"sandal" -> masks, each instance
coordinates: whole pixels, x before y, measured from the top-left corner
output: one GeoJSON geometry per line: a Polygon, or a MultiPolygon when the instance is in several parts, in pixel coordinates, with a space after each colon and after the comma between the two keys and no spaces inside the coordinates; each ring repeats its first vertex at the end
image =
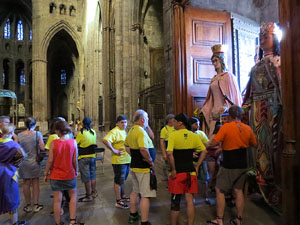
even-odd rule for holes
{"type": "Polygon", "coordinates": [[[242,225],[242,217],[234,217],[236,218],[232,218],[230,221],[230,224],[234,225],[238,225],[242,225]],[[239,224],[237,222],[237,220],[239,220],[239,224]]]}
{"type": "Polygon", "coordinates": [[[26,213],[28,213],[32,211],[32,208],[30,204],[26,205],[23,209],[26,213]]]}
{"type": "Polygon", "coordinates": [[[221,217],[217,216],[217,218],[213,221],[214,220],[209,220],[207,221],[207,225],[219,225],[218,219],[219,221],[220,219],[223,223],[224,219],[224,217],[221,217]],[[215,221],[217,222],[214,222],[215,221]]]}
{"type": "Polygon", "coordinates": [[[40,211],[45,207],[43,205],[35,204],[34,205],[34,211],[35,213],[40,211]]]}
{"type": "Polygon", "coordinates": [[[130,207],[128,205],[121,200],[117,200],[116,204],[115,202],[115,207],[123,209],[127,209],[130,207]]]}
{"type": "Polygon", "coordinates": [[[70,221],[70,225],[84,225],[84,223],[77,222],[77,218],[73,219],[70,219],[70,221]],[[75,223],[71,223],[73,220],[74,222],[75,223]]]}
{"type": "Polygon", "coordinates": [[[121,199],[121,201],[126,202],[130,202],[130,197],[126,196],[123,196],[121,199]]]}
{"type": "MultiPolygon", "coordinates": [[[[64,210],[65,209],[61,208],[60,213],[61,216],[64,215],[64,210]]],[[[54,212],[52,210],[50,213],[50,216],[54,216],[54,212]]]]}
{"type": "Polygon", "coordinates": [[[85,197],[80,198],[79,197],[78,202],[89,202],[93,201],[93,199],[91,195],[87,195],[86,193],[85,197]]]}
{"type": "Polygon", "coordinates": [[[93,192],[92,191],[92,196],[93,198],[97,198],[98,196],[98,195],[97,191],[93,192]]]}

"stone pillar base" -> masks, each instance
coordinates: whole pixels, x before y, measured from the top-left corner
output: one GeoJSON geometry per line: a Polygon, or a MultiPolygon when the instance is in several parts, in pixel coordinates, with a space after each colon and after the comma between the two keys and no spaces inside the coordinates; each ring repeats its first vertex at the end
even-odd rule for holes
{"type": "Polygon", "coordinates": [[[37,121],[36,127],[37,125],[37,130],[41,132],[43,134],[47,133],[49,128],[48,127],[48,122],[46,121],[37,121]]]}

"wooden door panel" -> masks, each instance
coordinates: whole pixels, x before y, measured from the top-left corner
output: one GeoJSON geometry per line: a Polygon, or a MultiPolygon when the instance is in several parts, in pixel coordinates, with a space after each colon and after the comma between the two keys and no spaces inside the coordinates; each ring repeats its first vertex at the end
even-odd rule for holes
{"type": "Polygon", "coordinates": [[[224,44],[228,45],[227,58],[227,65],[230,72],[232,67],[231,44],[231,27],[230,14],[226,12],[222,12],[209,10],[190,8],[185,9],[186,53],[186,83],[187,97],[186,101],[187,109],[187,114],[192,117],[193,111],[200,105],[196,103],[195,99],[201,100],[205,99],[211,78],[215,75],[214,67],[212,66],[211,59],[212,54],[211,47],[216,44],[224,44]]]}

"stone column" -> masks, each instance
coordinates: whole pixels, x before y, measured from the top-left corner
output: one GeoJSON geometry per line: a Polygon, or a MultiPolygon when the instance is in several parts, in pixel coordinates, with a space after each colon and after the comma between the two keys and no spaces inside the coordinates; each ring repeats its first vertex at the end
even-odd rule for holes
{"type": "Polygon", "coordinates": [[[125,4],[123,0],[116,0],[115,7],[115,63],[115,78],[116,86],[115,84],[116,90],[116,115],[123,114],[129,116],[124,109],[124,103],[123,98],[126,98],[125,94],[126,90],[124,90],[124,85],[126,89],[130,89],[130,87],[123,83],[123,76],[126,72],[126,68],[124,68],[123,63],[124,65],[128,54],[128,42],[125,38],[125,33],[124,35],[125,28],[123,27],[127,27],[127,31],[129,29],[128,18],[124,18],[127,10],[129,4],[127,3],[125,4]]]}
{"type": "Polygon", "coordinates": [[[141,73],[140,68],[141,68],[139,59],[140,53],[139,48],[140,50],[140,37],[143,31],[143,27],[140,16],[140,2],[139,0],[135,0],[135,4],[131,4],[131,8],[130,9],[132,17],[131,22],[131,26],[134,24],[139,24],[139,28],[134,31],[131,31],[130,36],[130,42],[131,48],[130,46],[131,52],[130,57],[131,73],[132,87],[131,92],[132,90],[131,97],[131,105],[129,111],[131,116],[138,108],[138,94],[140,90],[140,78],[141,73]]]}
{"type": "Polygon", "coordinates": [[[40,0],[32,0],[32,36],[33,34],[32,41],[32,104],[33,116],[37,121],[37,127],[38,125],[41,132],[45,132],[48,130],[47,113],[48,109],[47,88],[47,58],[46,60],[47,54],[43,50],[41,42],[43,37],[43,26],[44,22],[42,17],[42,13],[44,8],[44,2],[40,0]]]}
{"type": "Polygon", "coordinates": [[[109,100],[109,91],[110,93],[109,86],[109,74],[110,76],[109,69],[109,61],[110,57],[109,50],[109,44],[106,44],[110,42],[109,27],[109,22],[110,12],[109,1],[105,1],[102,8],[102,13],[103,11],[102,18],[102,24],[103,28],[102,33],[102,64],[103,84],[103,104],[104,122],[105,130],[108,130],[110,125],[109,100]]]}
{"type": "Polygon", "coordinates": [[[37,126],[41,127],[40,128],[40,131],[44,132],[48,129],[47,116],[47,110],[48,106],[47,97],[47,61],[44,59],[33,57],[32,64],[32,80],[33,84],[32,90],[33,112],[33,116],[38,122],[37,126]]]}

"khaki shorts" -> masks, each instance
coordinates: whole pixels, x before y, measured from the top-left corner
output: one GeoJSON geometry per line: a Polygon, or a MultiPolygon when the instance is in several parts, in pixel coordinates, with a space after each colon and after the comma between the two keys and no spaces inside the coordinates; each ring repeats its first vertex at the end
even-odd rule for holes
{"type": "Polygon", "coordinates": [[[226,192],[228,192],[234,189],[240,189],[240,190],[244,188],[244,186],[246,179],[247,169],[228,169],[221,167],[220,166],[216,179],[216,187],[217,187],[223,191],[226,192]]]}
{"type": "Polygon", "coordinates": [[[141,197],[156,197],[156,190],[151,190],[150,187],[150,173],[144,173],[132,172],[131,170],[132,180],[132,184],[133,192],[140,193],[141,195],[141,197]]]}

